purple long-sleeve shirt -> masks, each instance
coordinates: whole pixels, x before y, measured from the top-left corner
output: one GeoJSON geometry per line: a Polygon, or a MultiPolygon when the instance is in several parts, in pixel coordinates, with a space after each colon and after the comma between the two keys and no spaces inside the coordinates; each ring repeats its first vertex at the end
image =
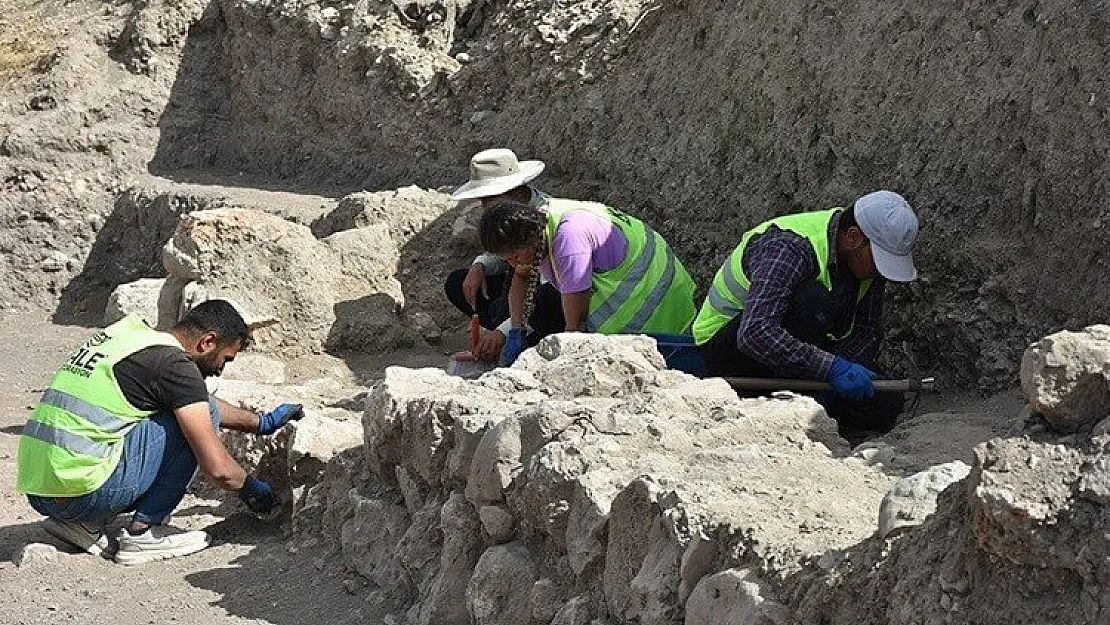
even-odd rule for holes
{"type": "Polygon", "coordinates": [[[750,242],[741,260],[745,273],[751,280],[748,296],[736,337],[738,349],[769,367],[777,376],[825,379],[835,356],[839,355],[859,363],[870,363],[876,358],[882,338],[882,303],[886,280],[875,278],[866,294],[857,304],[858,281],[850,275],[842,275],[838,267],[835,243],[839,214],[830,221],[828,229],[830,256],[829,267],[833,288],[832,294],[837,307],[849,317],[855,308],[854,329],[850,336],[839,343],[836,355],[794,338],[783,328],[782,321],[794,292],[800,286],[816,278],[819,270],[816,255],[808,240],[794,233],[773,227],[750,242]]]}

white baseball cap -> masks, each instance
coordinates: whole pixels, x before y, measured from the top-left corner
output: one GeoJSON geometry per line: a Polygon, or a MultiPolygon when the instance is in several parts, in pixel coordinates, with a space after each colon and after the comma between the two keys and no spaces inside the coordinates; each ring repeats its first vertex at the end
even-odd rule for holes
{"type": "Polygon", "coordinates": [[[872,253],[876,268],[884,278],[897,282],[908,282],[916,279],[917,271],[913,263],[912,254],[918,231],[918,220],[911,206],[901,195],[887,190],[880,190],[865,195],[856,200],[854,207],[855,218],[862,232],[870,240],[872,253]]]}
{"type": "Polygon", "coordinates": [[[511,150],[502,148],[484,150],[474,155],[470,162],[470,176],[469,181],[454,191],[450,197],[455,200],[474,199],[496,196],[505,193],[538,177],[545,167],[544,162],[537,160],[518,161],[516,154],[511,150]]]}

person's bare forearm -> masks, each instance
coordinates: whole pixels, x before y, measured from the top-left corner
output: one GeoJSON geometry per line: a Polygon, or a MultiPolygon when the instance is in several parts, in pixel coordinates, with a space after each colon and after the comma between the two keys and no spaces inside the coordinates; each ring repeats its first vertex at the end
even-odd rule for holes
{"type": "Polygon", "coordinates": [[[511,327],[516,328],[523,327],[526,322],[523,309],[527,290],[531,285],[531,275],[532,267],[522,265],[515,267],[507,298],[510,312],[511,327]]]}
{"type": "MultiPolygon", "coordinates": [[[[246,473],[228,452],[219,438],[211,423],[209,402],[197,402],[192,404],[175,409],[175,416],[184,436],[193,452],[200,470],[216,487],[228,490],[238,490],[243,487],[246,477],[246,473]]],[[[218,400],[221,409],[227,404],[218,400]]]]}
{"type": "Polygon", "coordinates": [[[576,293],[564,293],[561,298],[565,322],[565,330],[568,332],[585,332],[588,319],[590,290],[576,293]]]}
{"type": "Polygon", "coordinates": [[[253,433],[258,431],[260,417],[258,413],[238,407],[218,398],[214,398],[221,411],[221,428],[238,431],[253,433]]]}

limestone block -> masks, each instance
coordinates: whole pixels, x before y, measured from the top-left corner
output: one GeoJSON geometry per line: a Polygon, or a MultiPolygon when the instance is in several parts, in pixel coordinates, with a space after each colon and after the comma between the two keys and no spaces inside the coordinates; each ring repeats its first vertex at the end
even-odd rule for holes
{"type": "Polygon", "coordinates": [[[258,353],[248,351],[238,354],[232,362],[227,364],[221,375],[223,379],[279,385],[286,383],[286,366],[284,362],[278,359],[258,353]]]}
{"type": "Polygon", "coordinates": [[[467,607],[474,625],[518,625],[531,622],[532,617],[531,602],[532,589],[538,577],[533,556],[522,541],[489,547],[480,557],[466,590],[467,607]]]}
{"type": "Polygon", "coordinates": [[[519,419],[511,418],[500,421],[488,429],[475,450],[466,487],[466,496],[476,507],[503,501],[505,488],[511,483],[515,474],[521,467],[521,427],[519,419]]]}
{"type": "Polygon", "coordinates": [[[749,625],[786,625],[790,622],[787,607],[765,598],[766,587],[756,581],[756,576],[748,569],[728,569],[702,578],[691,594],[686,604],[685,625],[717,625],[723,623],[733,623],[749,625]]]}
{"type": "Polygon", "coordinates": [[[500,544],[508,542],[513,539],[515,526],[514,519],[510,513],[500,506],[487,506],[480,507],[479,514],[483,528],[495,544],[500,544]]]}
{"type": "Polygon", "coordinates": [[[1078,332],[1061,332],[1047,336],[1029,347],[1024,354],[1021,367],[1021,383],[1023,391],[1033,410],[1043,416],[1051,425],[1063,431],[1074,431],[1110,416],[1110,325],[1095,325],[1078,332]]]}
{"type": "Polygon", "coordinates": [[[608,546],[602,580],[605,597],[611,613],[623,621],[633,621],[649,625],[660,625],[673,622],[677,614],[677,597],[680,578],[680,566],[683,547],[667,529],[658,500],[661,493],[659,485],[646,478],[635,479],[614,499],[610,514],[608,546]]]}
{"type": "Polygon", "coordinates": [[[389,295],[400,305],[404,302],[400,284],[395,277],[399,253],[398,248],[390,236],[388,224],[381,223],[355,229],[342,231],[325,238],[323,242],[339,257],[339,268],[343,275],[350,279],[352,287],[358,290],[365,289],[367,283],[379,292],[389,295]]]}
{"type": "Polygon", "coordinates": [[[592,619],[593,613],[590,600],[588,595],[580,595],[574,597],[565,603],[558,611],[551,621],[549,625],[589,625],[592,619]]]}
{"type": "Polygon", "coordinates": [[[104,325],[110,325],[130,314],[138,314],[150,327],[159,327],[159,303],[162,290],[166,282],[165,279],[144,278],[136,281],[120,285],[113,290],[109,297],[104,313],[104,325]]]}
{"type": "Polygon", "coordinates": [[[576,484],[571,500],[566,529],[565,546],[571,570],[577,575],[581,576],[604,561],[606,551],[605,532],[613,499],[621,489],[620,476],[611,471],[596,471],[583,476],[576,484]]]}
{"type": "Polygon", "coordinates": [[[394,595],[404,595],[411,590],[404,567],[399,560],[396,547],[410,525],[410,519],[404,507],[378,499],[363,497],[352,491],[349,495],[353,511],[350,517],[341,527],[339,541],[343,562],[361,575],[394,595]]]}
{"type": "Polygon", "coordinates": [[[531,371],[540,383],[550,388],[556,397],[576,397],[580,396],[609,397],[621,395],[634,391],[638,386],[637,380],[652,376],[667,367],[652,338],[639,335],[606,336],[592,333],[564,333],[546,337],[534,348],[526,351],[512,367],[531,371]]]}
{"type": "Polygon", "coordinates": [[[290,482],[294,487],[311,486],[315,485],[323,474],[326,465],[335,456],[347,450],[362,446],[362,428],[357,421],[339,420],[323,416],[315,410],[308,410],[302,419],[287,426],[292,432],[287,450],[288,458],[287,463],[290,482]]]}
{"type": "Polygon", "coordinates": [[[454,205],[448,194],[433,190],[427,190],[414,186],[394,190],[353,193],[342,198],[333,210],[321,216],[312,223],[312,232],[322,239],[340,231],[364,228],[377,225],[385,225],[396,246],[403,246],[433,221],[454,205]]]}
{"type": "Polygon", "coordinates": [[[915,526],[921,523],[936,510],[937,495],[950,485],[965,478],[971,470],[969,466],[959,460],[931,467],[926,470],[902,479],[895,483],[883,499],[879,509],[878,531],[880,536],[886,537],[899,528],[915,526]]]}
{"type": "MultiPolygon", "coordinates": [[[[162,260],[180,269],[180,278],[193,278],[204,285],[204,298],[226,298],[234,301],[254,318],[281,320],[258,339],[261,347],[290,356],[314,352],[325,347],[385,347],[419,334],[398,320],[400,290],[394,277],[396,249],[380,231],[351,232],[328,242],[317,240],[308,228],[260,211],[241,209],[219,209],[194,212],[183,218],[162,260]],[[347,345],[346,341],[362,337],[367,345],[347,345]],[[370,337],[374,330],[380,330],[380,336],[370,337]]],[[[183,292],[183,299],[202,300],[183,292]]]]}
{"type": "Polygon", "coordinates": [[[997,439],[975,446],[975,463],[969,478],[969,499],[971,510],[971,526],[979,549],[1011,562],[1025,566],[1073,569],[1086,560],[1097,563],[1110,556],[1110,541],[1105,541],[1105,518],[1099,505],[1080,505],[1075,496],[1098,498],[1098,469],[1077,449],[1069,446],[1034,442],[1026,439],[997,439]],[[1100,537],[1090,540],[1076,538],[1087,535],[1100,537]],[[1078,494],[1075,483],[1078,473],[1080,484],[1078,494]]]}
{"type": "Polygon", "coordinates": [[[469,580],[482,552],[481,524],[474,508],[461,493],[453,492],[441,509],[440,524],[443,540],[438,571],[425,600],[421,603],[417,625],[469,625],[466,596],[469,580]]]}
{"type": "Polygon", "coordinates": [[[543,578],[538,580],[533,584],[530,601],[533,621],[539,623],[550,623],[556,615],[563,603],[564,591],[557,582],[549,578],[543,578]]]}
{"type": "Polygon", "coordinates": [[[454,445],[449,432],[456,421],[470,415],[479,415],[496,408],[494,399],[478,393],[465,380],[448,375],[441,369],[410,370],[399,367],[388,367],[383,381],[375,386],[369,395],[363,417],[364,440],[369,467],[386,475],[393,475],[393,466],[403,463],[428,484],[438,483],[444,478],[443,469],[454,445]]]}

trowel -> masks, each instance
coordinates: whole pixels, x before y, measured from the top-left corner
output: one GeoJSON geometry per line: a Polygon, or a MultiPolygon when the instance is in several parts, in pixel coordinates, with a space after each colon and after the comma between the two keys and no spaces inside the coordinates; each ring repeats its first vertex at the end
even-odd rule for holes
{"type": "Polygon", "coordinates": [[[496,367],[496,363],[481,362],[474,354],[480,338],[480,325],[479,318],[476,314],[471,317],[469,328],[470,350],[457,352],[451,355],[447,367],[447,374],[466,378],[476,378],[496,367]]]}

